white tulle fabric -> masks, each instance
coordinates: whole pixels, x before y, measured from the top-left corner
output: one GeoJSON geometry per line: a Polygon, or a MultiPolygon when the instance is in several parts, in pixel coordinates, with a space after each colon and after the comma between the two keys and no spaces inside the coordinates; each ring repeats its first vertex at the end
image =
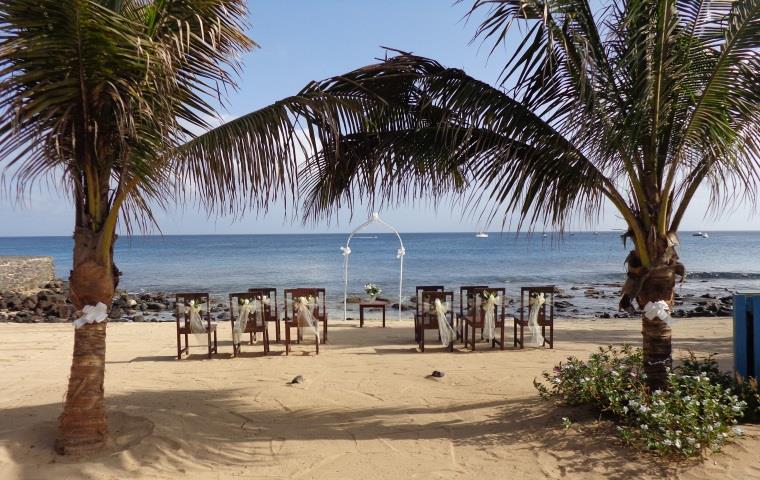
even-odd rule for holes
{"type": "MultiPolygon", "coordinates": [[[[496,314],[497,308],[501,306],[503,297],[490,294],[479,300],[480,305],[483,309],[484,313],[483,334],[486,340],[491,341],[496,338],[496,314]]],[[[476,311],[479,316],[480,313],[480,308],[476,307],[476,311]]]]}
{"type": "Polygon", "coordinates": [[[93,323],[99,323],[105,321],[108,315],[107,310],[107,306],[101,302],[99,302],[95,305],[87,305],[82,308],[83,315],[72,323],[77,330],[86,324],[93,323]]]}
{"type": "Polygon", "coordinates": [[[448,347],[451,343],[455,341],[456,334],[453,328],[449,323],[447,315],[449,311],[449,307],[447,302],[443,302],[439,299],[435,299],[432,305],[427,302],[422,303],[425,310],[435,315],[437,320],[441,343],[443,347],[448,347]]]}
{"type": "Polygon", "coordinates": [[[191,331],[199,342],[207,341],[207,327],[203,322],[201,315],[202,311],[208,308],[205,303],[195,303],[195,301],[190,301],[185,307],[185,312],[189,314],[189,326],[191,331]]]}
{"type": "Polygon", "coordinates": [[[670,306],[665,300],[661,300],[656,302],[648,302],[644,308],[644,314],[648,319],[653,320],[654,318],[658,318],[663,321],[669,326],[673,324],[674,321],[670,314],[670,306]]]}
{"type": "MultiPolygon", "coordinates": [[[[257,326],[264,326],[264,308],[272,303],[271,302],[268,296],[264,296],[259,299],[252,299],[254,300],[245,299],[239,306],[238,313],[233,331],[233,341],[236,343],[240,343],[240,335],[246,331],[252,313],[254,317],[254,321],[257,326]]],[[[256,341],[256,337],[254,333],[254,341],[256,341]]]]}
{"type": "Polygon", "coordinates": [[[541,346],[545,343],[545,339],[541,334],[541,330],[538,324],[538,313],[546,302],[545,297],[543,293],[539,293],[536,295],[529,298],[529,313],[528,326],[532,336],[532,346],[541,346]]]}
{"type": "Polygon", "coordinates": [[[318,341],[320,341],[320,339],[318,320],[313,313],[318,312],[319,304],[319,299],[314,297],[297,297],[294,301],[298,323],[299,331],[303,331],[304,324],[312,330],[318,341]]]}

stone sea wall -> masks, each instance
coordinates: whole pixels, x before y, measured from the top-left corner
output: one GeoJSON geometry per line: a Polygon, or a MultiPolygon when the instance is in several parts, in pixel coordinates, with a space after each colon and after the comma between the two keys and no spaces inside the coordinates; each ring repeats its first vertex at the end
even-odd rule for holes
{"type": "Polygon", "coordinates": [[[55,280],[53,257],[14,256],[0,256],[0,291],[19,291],[36,288],[40,285],[55,280]]]}

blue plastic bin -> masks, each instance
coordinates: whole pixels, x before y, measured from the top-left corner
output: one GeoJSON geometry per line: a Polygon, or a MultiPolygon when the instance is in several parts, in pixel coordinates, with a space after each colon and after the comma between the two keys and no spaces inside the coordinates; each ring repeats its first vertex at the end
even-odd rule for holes
{"type": "Polygon", "coordinates": [[[734,310],[733,339],[735,372],[743,377],[753,377],[757,378],[760,373],[760,292],[756,293],[735,293],[734,298],[734,310]]]}

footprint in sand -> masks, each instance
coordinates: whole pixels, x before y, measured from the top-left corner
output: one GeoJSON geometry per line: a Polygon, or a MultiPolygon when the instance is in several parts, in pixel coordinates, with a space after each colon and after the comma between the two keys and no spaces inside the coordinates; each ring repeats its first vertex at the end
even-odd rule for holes
{"type": "Polygon", "coordinates": [[[274,455],[279,455],[279,454],[283,447],[285,443],[286,439],[281,437],[276,437],[278,438],[272,438],[270,441],[270,450],[273,456],[274,455]]]}

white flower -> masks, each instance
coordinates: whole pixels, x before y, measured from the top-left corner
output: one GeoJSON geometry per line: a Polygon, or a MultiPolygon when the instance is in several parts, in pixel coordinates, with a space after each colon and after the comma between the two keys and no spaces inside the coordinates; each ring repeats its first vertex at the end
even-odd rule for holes
{"type": "Polygon", "coordinates": [[[667,446],[670,446],[674,443],[671,440],[666,438],[666,439],[663,440],[663,444],[667,446]]]}
{"type": "Polygon", "coordinates": [[[647,429],[648,431],[648,426],[647,424],[643,424],[642,426],[641,424],[641,429],[646,431],[647,429]]]}
{"type": "Polygon", "coordinates": [[[681,448],[681,444],[680,439],[676,439],[675,442],[675,444],[676,448],[680,449],[681,448]]]}

